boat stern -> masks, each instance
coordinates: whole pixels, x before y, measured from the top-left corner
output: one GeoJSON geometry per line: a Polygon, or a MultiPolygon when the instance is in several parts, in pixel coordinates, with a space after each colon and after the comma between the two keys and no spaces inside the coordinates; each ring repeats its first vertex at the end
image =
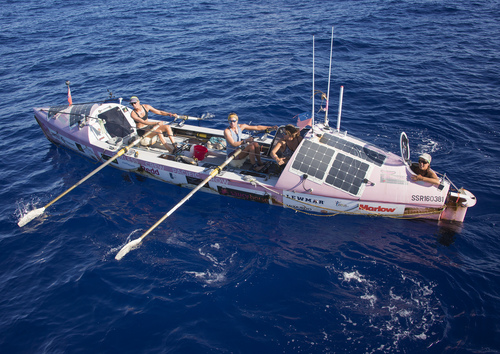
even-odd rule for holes
{"type": "Polygon", "coordinates": [[[440,220],[444,220],[455,221],[463,222],[468,208],[474,206],[477,201],[475,196],[471,192],[463,188],[455,192],[450,191],[446,202],[445,207],[440,216],[440,220]]]}

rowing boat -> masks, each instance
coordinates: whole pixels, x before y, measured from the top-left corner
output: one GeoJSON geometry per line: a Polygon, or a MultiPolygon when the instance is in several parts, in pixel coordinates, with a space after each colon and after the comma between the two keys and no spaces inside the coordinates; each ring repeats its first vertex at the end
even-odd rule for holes
{"type": "MultiPolygon", "coordinates": [[[[253,171],[249,162],[229,164],[200,189],[205,192],[279,206],[314,215],[324,215],[351,214],[409,219],[418,218],[441,220],[463,221],[468,208],[476,204],[475,196],[463,188],[457,189],[445,174],[441,176],[439,185],[410,179],[414,174],[410,168],[407,134],[401,133],[401,155],[396,155],[330,126],[326,123],[312,122],[312,129],[302,129],[303,140],[283,169],[270,158],[270,151],[283,135],[283,126],[273,133],[268,132],[254,139],[262,146],[262,160],[267,166],[259,172],[253,171]]],[[[110,166],[181,187],[194,188],[210,175],[213,170],[227,159],[223,130],[189,124],[194,117],[183,116],[169,123],[174,133],[176,143],[180,147],[175,154],[169,153],[161,144],[141,141],[134,121],[130,116],[131,110],[120,98],[93,103],[61,105],[34,108],[35,118],[48,140],[59,146],[67,148],[92,160],[103,162],[113,158],[110,166]],[[116,157],[118,150],[123,152],[116,157]]]]}

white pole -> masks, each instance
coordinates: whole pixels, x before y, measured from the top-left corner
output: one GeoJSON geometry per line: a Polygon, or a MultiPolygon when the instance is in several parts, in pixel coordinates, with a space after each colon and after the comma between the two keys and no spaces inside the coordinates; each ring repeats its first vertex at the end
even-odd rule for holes
{"type": "Polygon", "coordinates": [[[315,89],[314,85],[315,79],[314,73],[315,69],[315,55],[314,38],[314,34],[313,37],[313,61],[312,80],[312,123],[312,131],[314,134],[314,120],[315,106],[315,102],[314,98],[315,94],[315,89]]]}
{"type": "Polygon", "coordinates": [[[340,89],[339,106],[338,114],[337,125],[337,131],[340,132],[340,128],[341,114],[342,108],[343,94],[344,86],[341,86],[340,89]]]}
{"type": "Polygon", "coordinates": [[[327,97],[325,113],[325,119],[324,123],[325,127],[328,127],[329,123],[328,116],[329,102],[330,92],[331,74],[332,62],[333,42],[333,37],[334,27],[332,26],[331,46],[330,58],[329,71],[328,86],[327,97]]]}

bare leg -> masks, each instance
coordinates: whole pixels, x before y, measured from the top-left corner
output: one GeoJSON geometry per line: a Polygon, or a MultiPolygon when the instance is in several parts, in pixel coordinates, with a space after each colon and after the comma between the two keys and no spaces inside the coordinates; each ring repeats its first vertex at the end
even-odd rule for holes
{"type": "Polygon", "coordinates": [[[254,151],[255,149],[253,144],[249,144],[245,149],[249,154],[249,158],[252,165],[254,165],[256,161],[255,160],[255,155],[254,151]]]}
{"type": "Polygon", "coordinates": [[[161,125],[158,130],[159,134],[158,134],[160,139],[162,143],[169,152],[173,152],[176,145],[171,127],[167,125],[161,125]],[[165,138],[163,133],[166,133],[173,147],[168,146],[165,138]]]}
{"type": "Polygon", "coordinates": [[[259,165],[262,165],[261,158],[261,149],[259,144],[258,143],[254,143],[255,149],[256,158],[259,165]]]}
{"type": "Polygon", "coordinates": [[[249,151],[249,155],[250,161],[255,171],[259,171],[265,167],[262,165],[260,153],[260,147],[258,143],[252,143],[254,144],[250,144],[247,148],[249,151]],[[256,159],[258,162],[258,164],[256,164],[256,159]]]}
{"type": "Polygon", "coordinates": [[[173,132],[170,126],[166,125],[163,125],[161,131],[166,133],[170,140],[173,146],[174,145],[175,147],[175,141],[173,137],[173,132]]]}
{"type": "Polygon", "coordinates": [[[252,164],[252,165],[256,163],[256,159],[259,165],[262,165],[260,153],[260,145],[257,143],[253,143],[248,146],[246,150],[248,149],[250,157],[250,161],[252,164]]]}
{"type": "Polygon", "coordinates": [[[172,152],[173,150],[173,148],[172,148],[168,145],[166,140],[164,136],[162,135],[164,134],[159,133],[158,135],[161,142],[163,144],[167,151],[172,152]]]}

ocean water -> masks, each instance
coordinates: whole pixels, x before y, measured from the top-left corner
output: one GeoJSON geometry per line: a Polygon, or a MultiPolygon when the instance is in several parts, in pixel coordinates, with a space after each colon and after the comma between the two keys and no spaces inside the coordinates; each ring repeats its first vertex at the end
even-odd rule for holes
{"type": "Polygon", "coordinates": [[[125,2],[6,0],[0,10],[0,95],[2,99],[0,239],[0,353],[500,353],[500,243],[499,238],[500,132],[500,37],[500,1],[403,0],[395,1],[161,1],[125,2]],[[314,217],[271,206],[201,193],[196,194],[119,263],[113,257],[128,240],[138,237],[190,191],[107,167],[49,208],[44,216],[19,229],[19,216],[33,208],[44,206],[99,165],[49,143],[34,119],[32,107],[66,103],[66,80],[70,80],[74,103],[135,95],[157,108],[198,117],[207,113],[215,117],[200,124],[223,129],[228,112],[237,111],[242,121],[266,124],[292,124],[294,115],[310,109],[312,86],[312,44],[315,37],[315,88],[327,92],[331,26],[334,30],[330,117],[335,121],[340,85],[345,86],[341,129],[397,154],[402,130],[408,134],[413,158],[423,151],[433,155],[433,168],[476,195],[479,203],[469,211],[463,225],[351,216],[314,217]]]}

